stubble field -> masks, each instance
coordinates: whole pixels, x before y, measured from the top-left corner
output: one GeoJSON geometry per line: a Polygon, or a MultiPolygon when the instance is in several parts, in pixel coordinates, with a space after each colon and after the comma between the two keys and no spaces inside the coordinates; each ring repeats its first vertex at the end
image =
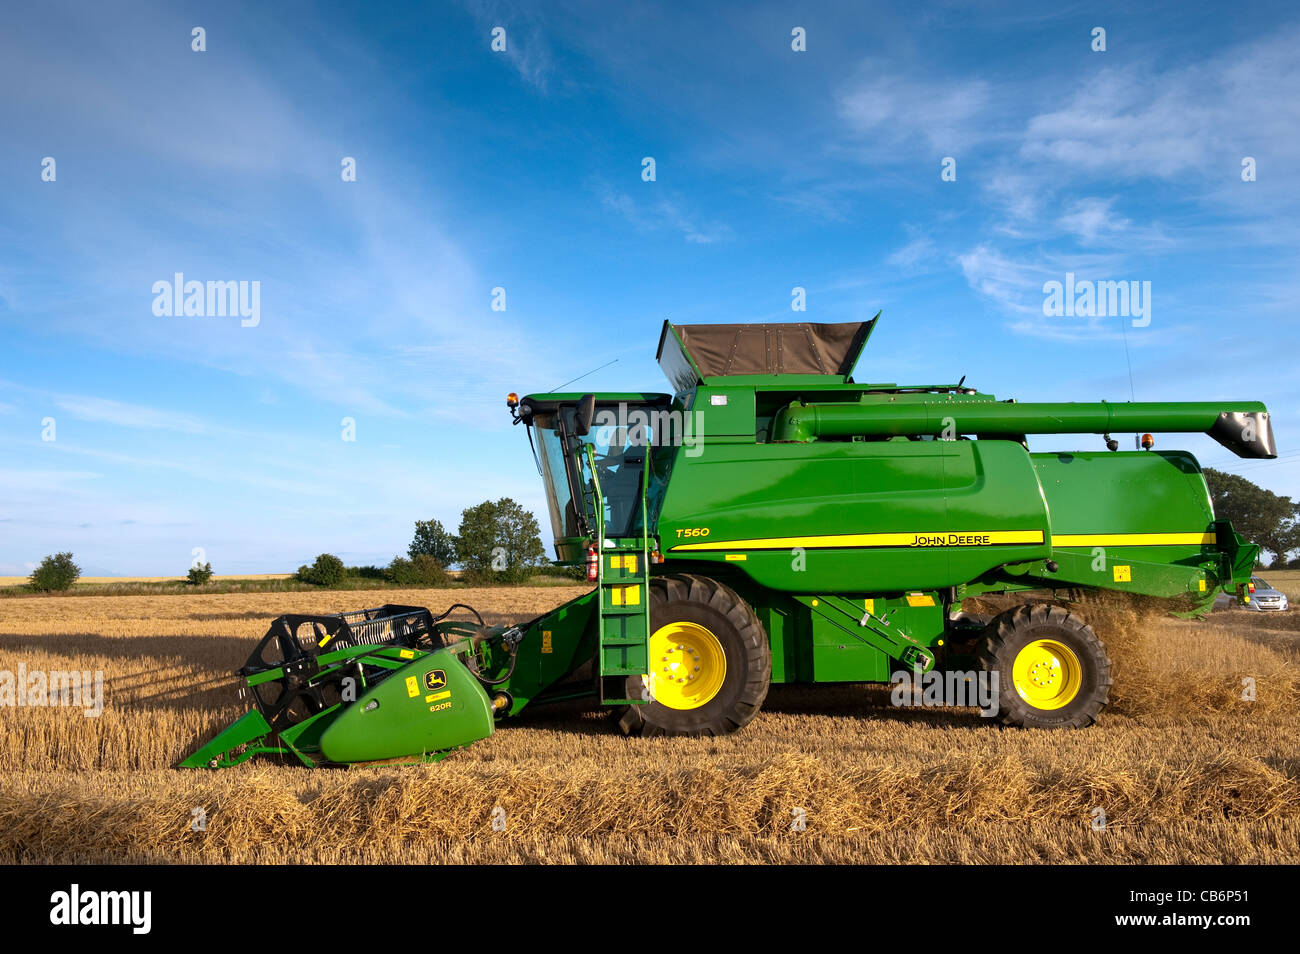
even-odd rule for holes
{"type": "Polygon", "coordinates": [[[1127,609],[1095,607],[1090,618],[1117,661],[1112,706],[1090,730],[1067,733],[998,730],[972,710],[914,710],[891,707],[887,686],[773,687],[764,710],[746,730],[722,739],[625,739],[607,715],[569,708],[540,708],[439,764],[316,770],[252,764],[219,772],[183,772],[170,767],[244,710],[233,676],[272,617],[290,611],[329,612],[399,601],[440,609],[455,600],[475,605],[490,622],[524,620],[578,594],[582,587],[27,598],[0,600],[0,670],[104,670],[106,708],[97,719],[70,708],[0,708],[0,862],[881,862],[1296,863],[1300,856],[1300,614],[1221,613],[1202,623],[1139,616],[1127,609]],[[1254,679],[1255,701],[1242,699],[1246,678],[1254,679]],[[206,830],[191,829],[198,809],[206,830]]]}

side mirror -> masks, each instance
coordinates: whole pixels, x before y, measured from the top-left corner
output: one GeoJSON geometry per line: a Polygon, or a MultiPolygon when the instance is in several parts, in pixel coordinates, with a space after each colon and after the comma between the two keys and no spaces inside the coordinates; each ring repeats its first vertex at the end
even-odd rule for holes
{"type": "Polygon", "coordinates": [[[593,422],[595,411],[595,394],[586,394],[579,400],[575,416],[575,431],[577,436],[587,436],[593,422]]]}

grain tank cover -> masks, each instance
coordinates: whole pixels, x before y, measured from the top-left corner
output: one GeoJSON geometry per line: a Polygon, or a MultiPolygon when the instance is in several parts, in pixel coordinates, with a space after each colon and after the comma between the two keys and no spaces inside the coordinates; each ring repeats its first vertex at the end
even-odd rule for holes
{"type": "Polygon", "coordinates": [[[706,378],[742,375],[829,375],[848,380],[879,316],[866,321],[839,323],[792,322],[788,323],[675,325],[665,321],[656,357],[665,374],[678,392],[689,390],[706,378]]]}

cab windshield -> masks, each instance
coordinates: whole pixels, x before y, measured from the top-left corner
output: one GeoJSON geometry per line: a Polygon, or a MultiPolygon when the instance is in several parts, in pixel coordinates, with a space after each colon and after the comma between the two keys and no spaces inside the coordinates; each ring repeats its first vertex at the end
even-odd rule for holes
{"type": "Polygon", "coordinates": [[[563,407],[553,412],[535,415],[534,422],[539,440],[539,458],[546,486],[548,506],[556,539],[593,536],[596,531],[594,508],[595,493],[583,445],[591,444],[603,502],[603,518],[606,537],[628,537],[642,535],[641,483],[649,441],[636,432],[625,427],[593,426],[587,435],[579,439],[574,432],[574,407],[563,407]]]}

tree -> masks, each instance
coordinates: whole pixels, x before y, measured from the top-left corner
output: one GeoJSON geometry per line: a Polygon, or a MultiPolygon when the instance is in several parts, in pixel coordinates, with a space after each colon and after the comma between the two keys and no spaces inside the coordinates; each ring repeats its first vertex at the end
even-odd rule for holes
{"type": "Polygon", "coordinates": [[[444,567],[448,566],[456,561],[456,540],[437,519],[425,521],[416,521],[414,538],[408,549],[408,555],[413,560],[419,555],[424,554],[432,557],[444,567]]]}
{"type": "Polygon", "coordinates": [[[210,581],[213,573],[210,563],[206,563],[201,566],[196,564],[189,569],[187,576],[189,584],[199,585],[204,584],[210,581]]]}
{"type": "Polygon", "coordinates": [[[328,587],[335,586],[342,582],[346,574],[346,569],[342,561],[332,554],[324,553],[318,556],[311,567],[301,566],[297,573],[299,580],[317,585],[328,587]]]}
{"type": "Polygon", "coordinates": [[[1204,472],[1217,518],[1229,520],[1237,531],[1249,540],[1274,554],[1276,565],[1285,565],[1287,552],[1300,547],[1300,524],[1296,505],[1290,498],[1275,494],[1258,486],[1245,478],[1207,468],[1204,472]]]}
{"type": "Polygon", "coordinates": [[[457,538],[457,556],[463,567],[473,575],[492,575],[499,579],[518,579],[527,575],[529,570],[548,563],[535,516],[509,497],[494,501],[487,501],[463,511],[457,538]]]}
{"type": "Polygon", "coordinates": [[[31,576],[29,581],[32,588],[43,592],[58,591],[65,591],[71,588],[81,574],[81,569],[73,560],[73,555],[69,551],[45,556],[31,576]]]}

